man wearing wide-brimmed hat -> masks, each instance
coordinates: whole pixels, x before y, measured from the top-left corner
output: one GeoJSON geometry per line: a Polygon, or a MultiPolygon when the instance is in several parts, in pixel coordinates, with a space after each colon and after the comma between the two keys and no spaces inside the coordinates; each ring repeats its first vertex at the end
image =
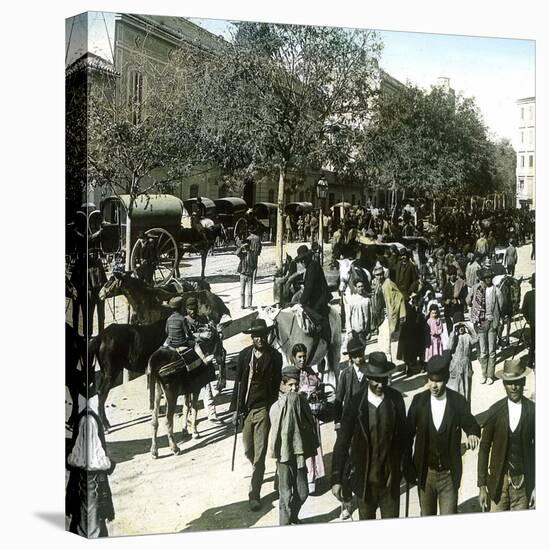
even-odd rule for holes
{"type": "Polygon", "coordinates": [[[470,318],[475,327],[479,340],[479,360],[482,371],[482,383],[493,384],[496,358],[496,345],[497,333],[503,305],[503,299],[501,291],[493,283],[494,274],[491,268],[483,268],[479,273],[479,282],[473,286],[467,297],[467,304],[471,306],[470,318]]]}
{"type": "MultiPolygon", "coordinates": [[[[408,414],[409,444],[414,443],[413,461],[406,469],[407,480],[413,484],[417,479],[421,516],[437,515],[437,504],[441,515],[457,513],[458,492],[460,485],[462,473],[461,440],[463,431],[467,436],[467,446],[473,451],[478,444],[481,430],[464,397],[458,393],[446,387],[449,377],[450,354],[446,351],[441,355],[433,356],[427,364],[428,382],[428,389],[414,396],[408,414]]],[[[412,453],[406,453],[406,459],[412,453]]]]}
{"type": "Polygon", "coordinates": [[[494,511],[519,510],[535,506],[535,404],[523,395],[526,378],[531,370],[523,366],[519,357],[504,361],[504,367],[495,374],[503,382],[507,397],[497,402],[489,409],[487,419],[483,427],[478,460],[478,473],[479,499],[482,510],[489,510],[491,500],[494,511]]]}
{"type": "Polygon", "coordinates": [[[352,398],[349,406],[345,409],[333,454],[332,493],[341,501],[343,476],[349,461],[352,473],[351,486],[358,499],[360,519],[375,519],[378,507],[382,518],[399,517],[400,485],[404,461],[404,453],[409,451],[404,400],[400,392],[388,386],[389,377],[396,369],[395,365],[389,362],[384,352],[371,352],[364,369],[364,374],[367,380],[361,391],[352,398]]]}
{"type": "Polygon", "coordinates": [[[260,494],[265,468],[265,459],[268,446],[268,439],[270,426],[269,413],[270,408],[278,398],[281,379],[282,357],[280,353],[269,345],[267,341],[268,334],[273,327],[268,327],[264,319],[255,319],[245,333],[250,335],[252,339],[252,345],[242,350],[238,358],[235,382],[230,408],[235,424],[242,415],[243,419],[242,437],[245,455],[252,464],[252,472],[249,493],[249,506],[252,511],[257,511],[260,507],[260,494]]]}

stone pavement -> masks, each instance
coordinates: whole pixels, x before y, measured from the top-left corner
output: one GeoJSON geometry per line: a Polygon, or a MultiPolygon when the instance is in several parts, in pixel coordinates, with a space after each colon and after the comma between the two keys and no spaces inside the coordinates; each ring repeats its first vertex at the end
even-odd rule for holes
{"type": "MultiPolygon", "coordinates": [[[[199,428],[202,438],[179,443],[184,453],[176,457],[169,454],[163,418],[159,429],[160,459],[150,459],[150,417],[144,376],[113,389],[107,402],[107,413],[114,429],[107,437],[109,452],[118,465],[110,479],[117,519],[110,526],[111,535],[147,534],[179,531],[278,525],[278,505],[273,488],[275,462],[268,458],[262,497],[262,508],[257,512],[249,512],[247,500],[250,467],[244,456],[239,436],[234,473],[230,471],[233,431],[229,424],[220,427],[210,424],[201,410],[199,428]]],[[[324,480],[318,495],[309,497],[300,514],[304,523],[339,521],[340,505],[330,493],[329,478],[324,480]]],[[[235,272],[234,258],[224,254],[213,260],[212,290],[222,295],[232,311],[238,316],[239,300],[239,285],[226,273],[235,272]]],[[[460,512],[479,511],[477,498],[476,475],[477,452],[467,451],[463,455],[464,473],[459,495],[460,512]]],[[[489,387],[480,383],[480,367],[475,360],[472,393],[472,412],[480,419],[489,406],[506,395],[500,381],[489,387]]],[[[406,379],[397,373],[392,386],[402,392],[408,408],[413,396],[424,389],[426,378],[422,373],[406,379]]],[[[254,298],[259,306],[272,303],[272,281],[260,271],[254,298]]],[[[331,472],[331,453],[335,440],[333,423],[322,425],[321,432],[327,474],[331,472]]],[[[528,276],[536,269],[530,259],[530,245],[520,248],[516,277],[528,276]]],[[[240,334],[225,341],[230,359],[251,342],[248,336],[240,334]]],[[[511,347],[498,354],[498,362],[513,354],[524,321],[520,320],[513,324],[511,347]]],[[[228,420],[227,412],[232,386],[229,380],[228,387],[216,400],[219,415],[228,420]]],[[[420,515],[416,487],[410,490],[410,517],[420,515]]],[[[532,398],[535,392],[534,375],[529,375],[525,395],[532,398]]],[[[175,428],[178,438],[182,427],[180,418],[176,417],[175,428]]],[[[368,344],[367,353],[378,349],[375,339],[368,344]]],[[[270,249],[265,249],[264,266],[268,266],[270,249]]],[[[401,518],[404,514],[405,497],[401,496],[401,518]]],[[[520,356],[527,352],[522,345],[516,352],[520,356]]],[[[524,281],[523,294],[530,286],[524,281]]],[[[359,519],[355,511],[353,519],[359,519]]]]}

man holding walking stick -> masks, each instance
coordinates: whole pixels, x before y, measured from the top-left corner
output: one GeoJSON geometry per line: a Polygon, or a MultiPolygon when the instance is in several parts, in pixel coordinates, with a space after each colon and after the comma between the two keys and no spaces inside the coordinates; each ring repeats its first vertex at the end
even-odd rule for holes
{"type": "Polygon", "coordinates": [[[230,409],[233,414],[233,422],[235,426],[235,443],[233,451],[233,458],[236,445],[236,436],[241,415],[243,419],[242,428],[242,438],[245,455],[252,465],[252,473],[249,491],[249,505],[252,512],[260,509],[260,494],[265,468],[265,459],[268,446],[268,441],[270,426],[269,411],[271,406],[278,398],[281,380],[282,360],[282,355],[267,343],[267,336],[272,327],[268,327],[263,319],[255,319],[252,323],[250,329],[243,332],[251,335],[253,344],[241,351],[238,358],[235,382],[230,409]]]}

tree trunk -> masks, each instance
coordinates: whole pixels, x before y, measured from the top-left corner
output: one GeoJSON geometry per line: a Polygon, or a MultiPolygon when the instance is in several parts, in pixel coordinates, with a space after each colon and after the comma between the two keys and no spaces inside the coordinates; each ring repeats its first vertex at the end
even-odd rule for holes
{"type": "Polygon", "coordinates": [[[284,199],[285,174],[286,170],[286,164],[284,163],[280,165],[279,176],[277,211],[277,222],[276,245],[276,267],[280,269],[282,267],[284,250],[283,241],[284,232],[283,221],[284,199]]]}

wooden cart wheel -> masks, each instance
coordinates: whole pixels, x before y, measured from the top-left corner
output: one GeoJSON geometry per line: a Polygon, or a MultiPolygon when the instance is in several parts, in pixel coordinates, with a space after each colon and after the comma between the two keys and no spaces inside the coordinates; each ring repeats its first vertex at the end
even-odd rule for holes
{"type": "Polygon", "coordinates": [[[241,241],[245,239],[248,235],[248,224],[246,218],[241,218],[237,220],[234,229],[234,235],[235,241],[241,241]]]}
{"type": "MultiPolygon", "coordinates": [[[[179,264],[179,252],[177,244],[174,238],[167,230],[160,228],[154,228],[145,232],[145,236],[154,238],[156,254],[156,268],[153,275],[153,284],[158,287],[167,285],[174,275],[179,264]]],[[[131,266],[132,270],[138,269],[141,249],[141,244],[138,239],[133,247],[131,254],[131,266]]]]}

